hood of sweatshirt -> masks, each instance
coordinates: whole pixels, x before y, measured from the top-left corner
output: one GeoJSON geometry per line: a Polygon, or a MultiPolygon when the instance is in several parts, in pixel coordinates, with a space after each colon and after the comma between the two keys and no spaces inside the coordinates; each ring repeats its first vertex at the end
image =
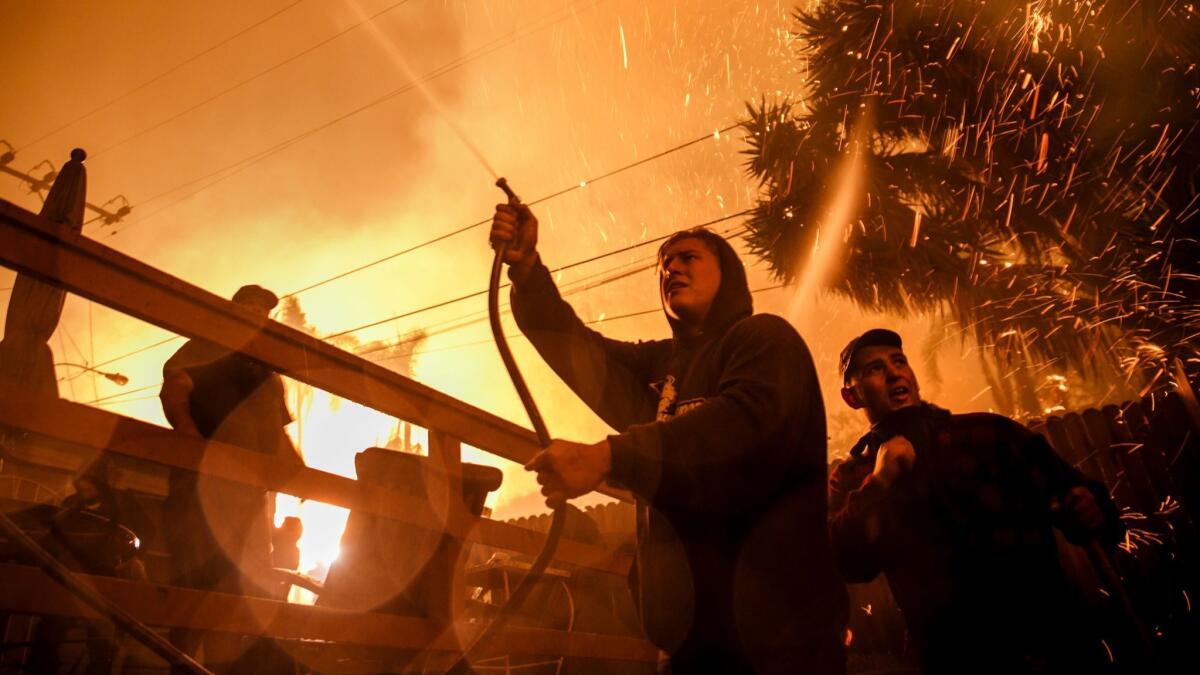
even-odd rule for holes
{"type": "Polygon", "coordinates": [[[682,344],[696,343],[705,341],[711,337],[720,335],[736,322],[751,315],[753,311],[752,299],[744,266],[733,247],[721,236],[714,234],[710,236],[698,235],[697,238],[712,244],[717,248],[721,274],[721,281],[712,305],[703,323],[700,334],[696,336],[688,336],[681,321],[671,316],[667,309],[666,301],[661,288],[662,280],[660,276],[660,299],[676,342],[682,344]]]}

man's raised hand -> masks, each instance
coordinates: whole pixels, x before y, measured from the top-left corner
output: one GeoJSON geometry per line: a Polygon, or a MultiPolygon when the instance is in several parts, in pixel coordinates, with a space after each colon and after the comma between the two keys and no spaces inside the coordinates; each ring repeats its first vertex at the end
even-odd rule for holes
{"type": "Polygon", "coordinates": [[[525,204],[506,204],[497,204],[489,237],[493,249],[503,242],[509,244],[503,260],[512,267],[518,276],[522,276],[530,270],[537,259],[538,220],[525,204]]]}

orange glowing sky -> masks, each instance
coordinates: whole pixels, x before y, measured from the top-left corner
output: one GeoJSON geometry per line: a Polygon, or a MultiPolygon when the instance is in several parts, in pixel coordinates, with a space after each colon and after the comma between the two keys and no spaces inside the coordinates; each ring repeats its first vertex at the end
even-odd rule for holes
{"type": "MultiPolygon", "coordinates": [[[[736,122],[747,99],[797,93],[799,64],[788,41],[791,1],[473,0],[311,0],[81,3],[63,1],[4,3],[0,137],[18,150],[12,167],[25,171],[46,158],[60,166],[73,146],[88,149],[89,201],[100,204],[121,193],[135,210],[117,227],[88,226],[86,235],[225,297],[242,284],[257,283],[285,293],[484,218],[501,198],[489,173],[452,130],[455,125],[528,202],[736,122]],[[112,100],[278,11],[278,15],[109,105],[112,100]],[[411,89],[408,72],[424,75],[439,106],[411,89]],[[246,167],[239,163],[281,146],[246,167]]],[[[539,205],[542,257],[554,267],[748,208],[757,192],[742,170],[740,134],[735,130],[539,205]]],[[[299,296],[308,321],[323,335],[485,288],[490,256],[484,228],[478,228],[299,296]]],[[[514,421],[526,419],[482,323],[431,336],[414,363],[416,379],[514,421]]],[[[72,297],[52,346],[59,361],[98,363],[166,337],[168,333],[72,297]]],[[[884,321],[901,329],[916,353],[930,329],[930,319],[899,322],[865,314],[838,300],[818,296],[805,311],[804,330],[818,360],[827,406],[844,423],[848,415],[837,397],[836,355],[850,337],[884,321]]],[[[354,451],[385,439],[394,421],[370,414],[323,414],[324,432],[314,419],[304,448],[311,466],[350,474],[354,451]]],[[[555,436],[594,441],[609,431],[569,393],[522,339],[512,345],[555,436]]],[[[584,320],[657,307],[654,272],[648,270],[570,297],[584,320]]],[[[156,383],[175,342],[105,366],[131,378],[126,388],[85,376],[61,383],[63,397],[87,401],[156,383]]],[[[973,354],[955,341],[941,352],[942,371],[960,377],[940,387],[926,382],[926,394],[961,410],[992,406],[973,354]]],[[[494,502],[498,517],[541,511],[533,481],[516,465],[473,451],[467,459],[502,466],[506,484],[494,502]]],[[[483,296],[357,333],[364,344],[483,311],[483,296]]],[[[602,323],[601,330],[617,338],[653,338],[669,334],[661,314],[602,323]]],[[[102,402],[114,412],[163,423],[154,389],[102,402]]],[[[650,246],[563,272],[563,283],[630,264],[653,252],[650,246]]],[[[0,197],[35,211],[41,203],[11,176],[0,176],[0,197]]],[[[784,313],[791,293],[787,288],[756,295],[758,310],[784,313]]],[[[752,288],[776,283],[747,256],[752,288]]],[[[11,285],[12,273],[0,269],[0,289],[11,285]]]]}

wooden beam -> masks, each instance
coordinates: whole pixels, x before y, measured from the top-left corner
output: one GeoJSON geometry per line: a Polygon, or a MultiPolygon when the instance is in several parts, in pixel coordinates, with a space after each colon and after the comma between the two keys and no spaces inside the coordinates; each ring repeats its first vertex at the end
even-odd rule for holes
{"type": "Polygon", "coordinates": [[[277,322],[263,322],[245,308],[167,274],[0,199],[0,263],[117,310],[189,338],[200,338],[255,358],[281,373],[361,404],[428,428],[451,429],[465,442],[524,463],[539,449],[530,431],[277,322]]]}
{"type": "MultiPolygon", "coordinates": [[[[447,431],[470,445],[523,464],[540,449],[533,432],[280,323],[259,318],[246,308],[174,277],[6,201],[0,199],[0,264],[186,337],[203,339],[254,358],[284,375],[420,426],[447,431]]],[[[603,492],[624,500],[632,499],[627,491],[605,486],[603,492]]]]}
{"type": "MultiPolygon", "coordinates": [[[[407,650],[457,652],[479,627],[460,621],[449,628],[433,620],[394,615],[304,606],[261,599],[149,584],[91,575],[80,575],[80,579],[148,625],[219,631],[291,639],[317,640],[407,650]]],[[[514,627],[501,632],[487,654],[547,654],[627,661],[655,662],[658,650],[646,641],[633,638],[514,627]]],[[[7,612],[97,618],[96,614],[34,567],[0,563],[0,609],[7,612]]]]}
{"type": "MultiPolygon", "coordinates": [[[[441,431],[431,430],[428,436],[428,450],[429,460],[439,477],[433,480],[426,480],[426,493],[433,503],[445,505],[444,519],[449,523],[470,523],[478,520],[473,513],[468,512],[465,500],[453,497],[463,494],[464,480],[460,441],[441,431]],[[446,496],[442,497],[435,496],[440,490],[446,496]]],[[[467,601],[464,567],[469,548],[459,547],[452,559],[444,559],[442,568],[450,571],[448,605],[444,608],[445,616],[452,617],[463,616],[467,601]]],[[[450,551],[440,546],[437,555],[448,555],[450,551]]]]}
{"type": "MultiPolygon", "coordinates": [[[[379,486],[304,467],[285,473],[271,456],[218,442],[205,441],[161,427],[99,409],[62,400],[31,401],[12,389],[0,387],[0,424],[22,429],[59,441],[191,471],[386,517],[427,529],[451,532],[468,541],[536,556],[546,538],[544,534],[499,521],[458,517],[449,518],[431,508],[429,503],[379,486]]],[[[600,548],[563,540],[556,551],[555,560],[620,575],[628,575],[632,558],[600,548]]]]}

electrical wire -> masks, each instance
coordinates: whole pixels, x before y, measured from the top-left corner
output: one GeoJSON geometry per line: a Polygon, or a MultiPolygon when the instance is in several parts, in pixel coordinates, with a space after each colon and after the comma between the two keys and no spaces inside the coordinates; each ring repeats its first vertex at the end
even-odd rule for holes
{"type": "Polygon", "coordinates": [[[162,127],[196,110],[201,108],[242,87],[261,78],[298,59],[309,54],[386,13],[406,4],[411,0],[399,0],[399,1],[340,31],[272,65],[213,94],[207,98],[137,132],[90,154],[93,159],[162,127]]]}
{"type": "MultiPolygon", "coordinates": [[[[649,157],[641,159],[531,201],[527,202],[528,207],[537,205],[634,168],[653,160],[658,159],[729,131],[741,125],[734,124],[712,133],[701,136],[664,150],[649,157]]],[[[283,297],[295,296],[399,257],[492,222],[490,217],[446,233],[375,260],[319,281],[289,293],[283,297]]],[[[578,265],[591,261],[585,260],[574,264],[578,265]]],[[[743,214],[749,211],[744,211],[729,217],[743,214]]]]}
{"type": "MultiPolygon", "coordinates": [[[[407,357],[417,352],[422,356],[429,354],[447,351],[453,351],[473,347],[492,344],[493,340],[489,337],[488,339],[453,345],[445,346],[434,349],[415,349],[404,353],[392,355],[378,359],[368,359],[375,363],[383,363],[390,360],[407,357]]],[[[662,307],[655,307],[614,316],[598,318],[583,322],[588,326],[617,321],[663,312],[662,307]]],[[[777,284],[750,290],[753,295],[785,287],[788,284],[777,284]]],[[[510,339],[528,339],[520,332],[506,335],[510,339]]]]}
{"type": "MultiPolygon", "coordinates": [[[[467,315],[457,317],[432,325],[434,326],[445,325],[445,327],[430,330],[431,327],[418,327],[419,334],[413,337],[402,338],[396,342],[368,347],[355,352],[356,356],[362,357],[366,355],[398,347],[404,344],[416,342],[435,336],[449,333],[464,329],[487,320],[486,311],[481,315],[477,312],[473,312],[467,315]]],[[[591,290],[596,287],[617,281],[654,268],[658,263],[652,263],[648,265],[639,265],[631,270],[624,271],[617,275],[604,280],[569,290],[561,289],[562,295],[567,296],[577,293],[591,290]]],[[[509,314],[510,310],[506,307],[501,314],[509,314]]],[[[502,289],[511,285],[506,283],[502,289]]],[[[472,294],[473,298],[479,294],[472,294]]]]}
{"type": "Polygon", "coordinates": [[[130,357],[172,342],[182,339],[182,336],[172,336],[151,344],[141,347],[129,352],[98,363],[94,367],[101,367],[130,357]]]}
{"type": "MultiPolygon", "coordinates": [[[[598,286],[617,281],[643,271],[656,268],[658,264],[656,255],[640,259],[631,263],[580,278],[559,286],[560,294],[565,297],[581,292],[586,292],[598,286]],[[636,267],[594,283],[574,288],[572,286],[597,277],[606,275],[636,265],[636,267]],[[647,265],[640,264],[647,260],[654,261],[647,265]]],[[[398,347],[419,342],[431,337],[456,331],[487,320],[487,313],[476,311],[419,328],[421,335],[403,338],[393,343],[374,346],[355,352],[360,357],[398,347]],[[437,330],[427,330],[428,327],[448,326],[437,330]]],[[[658,311],[654,309],[587,322],[588,325],[600,322],[628,318],[658,311]]],[[[729,240],[749,230],[743,226],[728,230],[719,236],[729,240]]],[[[409,356],[417,350],[415,349],[374,361],[380,362],[409,356]]],[[[432,350],[421,350],[421,353],[429,353],[446,350],[446,347],[432,350]]],[[[511,314],[511,309],[505,309],[501,314],[511,314]]],[[[487,344],[489,340],[473,344],[487,344]]],[[[777,287],[769,287],[761,290],[770,290],[777,287]]]]}
{"type": "MultiPolygon", "coordinates": [[[[618,281],[658,267],[657,255],[652,255],[638,260],[570,281],[559,285],[560,294],[565,297],[592,290],[597,287],[618,281]],[[598,277],[606,277],[599,281],[586,283],[598,277]]],[[[370,354],[420,342],[428,338],[457,331],[482,322],[488,318],[485,310],[472,312],[418,328],[419,334],[412,337],[403,337],[395,342],[378,345],[374,344],[356,352],[356,356],[364,357],[370,354]]],[[[719,234],[726,239],[731,239],[746,231],[746,227],[740,226],[719,234]]],[[[416,349],[383,358],[379,362],[404,357],[412,354],[416,349]]],[[[501,314],[511,314],[511,309],[506,305],[501,314]]],[[[506,283],[502,288],[510,286],[506,283]]]]}
{"type": "MultiPolygon", "coordinates": [[[[626,165],[573,185],[530,202],[531,205],[541,203],[584,187],[588,184],[604,179],[660,158],[698,143],[711,138],[719,138],[721,134],[736,128],[740,125],[734,124],[717,130],[712,134],[707,134],[626,165]]],[[[324,285],[409,253],[470,230],[490,222],[490,218],[436,237],[432,239],[402,250],[385,257],[343,272],[288,294],[282,297],[293,296],[324,285]]],[[[236,170],[239,171],[274,152],[282,149],[309,136],[327,126],[336,123],[349,116],[360,112],[364,107],[350,113],[303,134],[281,144],[268,149],[251,157],[246,164],[236,170]]],[[[172,337],[156,343],[137,349],[132,352],[118,356],[97,365],[103,365],[117,361],[178,339],[178,337],[172,337]]],[[[114,234],[146,220],[151,217],[147,216],[112,233],[114,234]]],[[[205,177],[210,177],[238,164],[234,163],[205,177]]],[[[449,301],[444,304],[448,304],[466,299],[475,295],[471,295],[449,301]]],[[[354,330],[354,329],[329,336],[330,339],[354,330]]],[[[382,102],[381,98],[367,105],[370,106],[382,102]]],[[[229,174],[220,178],[218,182],[234,175],[229,174]]],[[[152,213],[151,216],[165,210],[165,207],[152,213]]],[[[212,186],[215,182],[200,188],[204,190],[212,186]]],[[[382,11],[387,11],[399,5],[394,5],[382,11]]],[[[162,195],[178,189],[184,186],[179,186],[162,195]]],[[[484,54],[476,54],[472,59],[477,58],[484,54]]],[[[398,316],[388,320],[393,320],[404,317],[398,316]]],[[[591,260],[577,262],[583,264],[591,260]]],[[[193,183],[206,178],[202,177],[193,183]]],[[[378,16],[378,13],[371,17],[378,16]]],[[[427,76],[426,81],[431,77],[427,76]]]]}
{"type": "Polygon", "coordinates": [[[160,387],[163,383],[160,381],[153,384],[148,385],[106,396],[93,399],[82,403],[86,405],[92,405],[118,398],[160,387]]]}
{"type": "MultiPolygon", "coordinates": [[[[436,303],[432,305],[375,321],[327,335],[324,339],[332,339],[404,318],[420,313],[486,294],[486,289],[436,303]]],[[[554,273],[592,262],[664,240],[673,235],[673,232],[583,260],[550,270],[554,273]]],[[[752,210],[748,209],[709,221],[693,227],[702,227],[711,225],[748,214],[752,210]]]]}
{"type": "Polygon", "coordinates": [[[95,404],[101,406],[105,406],[118,405],[133,402],[138,402],[146,400],[156,399],[160,398],[157,394],[153,395],[138,397],[131,399],[126,399],[105,401],[95,404]]]}
{"type": "MultiPolygon", "coordinates": [[[[592,290],[597,287],[618,281],[644,271],[657,267],[657,256],[655,255],[575,280],[559,286],[561,295],[568,296],[592,290]],[[591,283],[583,283],[599,276],[612,275],[591,283]],[[651,260],[650,264],[645,264],[645,260],[651,260]]],[[[420,339],[455,331],[481,322],[487,318],[486,313],[473,312],[421,328],[422,334],[414,338],[407,338],[391,344],[375,346],[356,352],[359,357],[392,348],[420,339]],[[447,328],[429,331],[425,328],[434,328],[451,323],[447,328]]],[[[374,323],[376,325],[391,320],[407,317],[431,309],[444,306],[452,302],[485,294],[484,290],[406,313],[402,315],[374,323]]],[[[736,227],[721,235],[728,240],[746,231],[746,227],[736,227]]],[[[591,258],[588,262],[629,250],[631,246],[607,254],[591,258]]],[[[674,234],[673,233],[638,244],[643,245],[660,241],[674,234]]],[[[551,274],[575,266],[580,263],[572,264],[549,270],[551,274]]],[[[739,213],[710,223],[745,214],[739,213]]],[[[501,289],[511,286],[511,284],[503,284],[501,289]]],[[[510,313],[505,309],[504,314],[510,313]]]]}
{"type": "MultiPolygon", "coordinates": [[[[611,283],[651,268],[657,265],[656,256],[651,256],[656,261],[648,265],[643,265],[645,258],[612,268],[569,282],[563,286],[563,295],[567,296],[592,290],[597,287],[611,283]],[[617,274],[583,286],[572,288],[572,286],[612,273],[617,274]],[[627,270],[622,268],[637,266],[627,270]]],[[[356,353],[357,356],[364,357],[369,354],[396,348],[404,344],[432,336],[452,332],[480,322],[486,318],[486,312],[482,318],[472,318],[474,313],[433,324],[433,326],[459,323],[444,329],[425,333],[417,338],[406,339],[393,343],[368,347],[356,353]]],[[[83,403],[93,405],[110,401],[161,386],[162,381],[156,383],[94,399],[83,403]]],[[[148,350],[183,338],[179,336],[173,336],[168,338],[106,361],[98,363],[95,367],[99,367],[148,350]]],[[[589,262],[630,250],[637,247],[665,239],[667,237],[659,237],[654,239],[589,258],[589,262]]],[[[721,235],[727,239],[732,238],[745,231],[745,227],[735,227],[721,235]]],[[[407,313],[412,315],[450,304],[444,301],[407,313]]],[[[394,354],[374,362],[382,362],[411,355],[416,349],[400,354],[394,354]]],[[[577,261],[551,270],[555,272],[579,266],[585,261],[577,261]]],[[[705,224],[711,224],[746,214],[749,210],[710,221],[705,224]]],[[[623,315],[618,317],[612,317],[605,320],[616,320],[629,317],[623,315]]],[[[482,293],[470,293],[468,297],[476,297],[482,293]]],[[[446,349],[442,348],[421,353],[430,353],[446,349]]],[[[649,312],[641,312],[629,316],[633,316],[649,312]]],[[[332,339],[328,335],[325,340],[332,339]]]]}
{"type": "MultiPolygon", "coordinates": [[[[280,298],[293,297],[418,250],[491,222],[488,218],[457,229],[318,281],[284,295],[280,298]]],[[[601,174],[590,180],[536,199],[528,204],[536,205],[581,188],[583,184],[599,181],[689,147],[704,140],[716,138],[740,125],[730,125],[711,134],[695,138],[652,155],[601,174]]],[[[101,362],[96,367],[107,365],[179,339],[174,336],[101,362]]],[[[564,270],[644,245],[647,242],[640,242],[629,247],[572,263],[554,271],[564,270]]],[[[709,225],[749,213],[752,209],[748,209],[696,226],[709,225]]],[[[450,304],[483,294],[483,292],[476,292],[444,303],[450,304]]],[[[364,328],[360,327],[325,337],[328,339],[364,328]]],[[[398,316],[390,319],[405,318],[398,316]]]]}
{"type": "MultiPolygon", "coordinates": [[[[494,341],[490,338],[486,340],[428,350],[418,350],[414,345],[414,349],[398,354],[392,354],[380,359],[368,359],[375,363],[381,363],[398,358],[409,356],[418,351],[422,354],[434,353],[438,352],[464,348],[485,344],[490,344],[494,341]]],[[[117,399],[161,386],[162,382],[159,382],[84,402],[84,404],[93,405],[117,399]]],[[[585,325],[593,325],[606,322],[622,320],[662,311],[660,307],[615,316],[595,319],[585,322],[585,325]]],[[[599,286],[613,282],[649,268],[650,267],[640,267],[628,272],[601,281],[583,288],[564,293],[564,295],[587,291],[599,286]]],[[[415,340],[404,340],[386,345],[370,347],[360,352],[356,352],[356,356],[362,357],[366,355],[398,347],[407,342],[418,342],[415,340]]],[[[471,319],[465,323],[454,327],[450,330],[445,330],[434,333],[432,335],[443,334],[482,321],[478,319],[471,319]]],[[[756,289],[752,289],[750,293],[759,293],[783,287],[786,284],[779,284],[756,289]]],[[[723,235],[727,240],[745,231],[745,228],[735,228],[723,235]]],[[[442,306],[449,303],[441,302],[413,312],[409,314],[442,306]]],[[[157,346],[173,340],[183,339],[177,335],[164,341],[154,344],[157,346]]],[[[609,252],[614,254],[628,250],[628,247],[619,251],[609,252]]],[[[517,334],[507,337],[522,337],[517,334]]],[[[428,337],[432,334],[428,333],[421,337],[428,337]]],[[[575,266],[579,263],[572,263],[568,266],[575,266]]],[[[457,321],[460,319],[453,319],[449,321],[457,321]]],[[[476,293],[471,295],[476,296],[480,294],[476,293]]],[[[727,217],[719,220],[728,219],[727,217]]],[[[468,317],[459,317],[463,319],[468,317]]]]}
{"type": "Polygon", "coordinates": [[[100,105],[45,133],[22,146],[20,150],[24,150],[108,108],[159,81],[189,64],[216,50],[258,27],[265,24],[303,2],[305,0],[296,0],[231,35],[174,65],[166,70],[100,105]]]}
{"type": "MultiPolygon", "coordinates": [[[[574,7],[570,7],[572,11],[544,25],[532,28],[522,33],[516,32],[478,48],[471,52],[434,69],[421,77],[374,99],[359,107],[260,151],[219,168],[204,175],[158,193],[149,198],[140,201],[141,206],[212,178],[210,182],[190,192],[111,233],[115,235],[144,222],[254,165],[343,121],[466,65],[526,37],[574,16],[574,7]]],[[[595,0],[588,8],[599,4],[602,0],[595,0]]],[[[542,18],[551,17],[552,12],[542,18]]]]}
{"type": "MultiPolygon", "coordinates": [[[[98,368],[179,340],[184,338],[175,335],[98,363],[94,367],[98,368]]],[[[391,317],[391,321],[433,310],[463,300],[480,296],[486,293],[485,290],[472,293],[447,301],[440,302],[414,310],[402,316],[391,317]]],[[[568,287],[603,275],[628,266],[623,264],[617,268],[607,270],[580,278],[568,283],[568,287]]],[[[425,333],[426,336],[435,335],[453,330],[482,321],[487,316],[471,320],[463,326],[457,326],[450,329],[425,333]]],[[[447,324],[469,318],[462,316],[432,324],[434,328],[447,324]]],[[[651,268],[656,262],[648,266],[644,265],[624,274],[619,278],[651,268]]],[[[564,290],[564,295],[570,295],[585,290],[589,290],[594,286],[587,286],[579,289],[564,290]]],[[[330,340],[352,331],[323,336],[323,340],[330,340]]],[[[372,353],[388,346],[370,349],[361,353],[372,353]]],[[[576,265],[570,265],[551,271],[556,272],[576,265]]],[[[611,252],[612,256],[628,249],[611,252]]],[[[638,264],[645,259],[641,259],[630,264],[638,264]]],[[[506,288],[511,284],[504,284],[501,288],[506,288]]]]}

